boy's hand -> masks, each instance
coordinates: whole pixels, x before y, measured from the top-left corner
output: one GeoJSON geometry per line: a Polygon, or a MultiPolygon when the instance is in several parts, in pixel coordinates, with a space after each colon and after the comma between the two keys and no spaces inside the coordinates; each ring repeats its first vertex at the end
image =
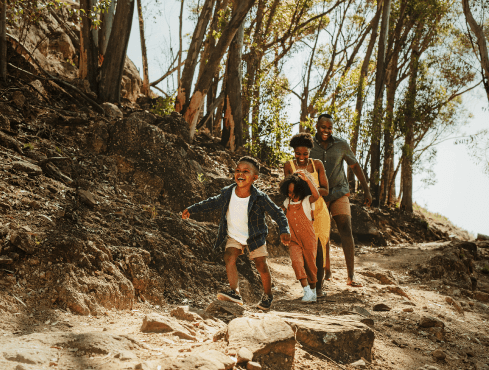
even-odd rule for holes
{"type": "Polygon", "coordinates": [[[190,218],[190,214],[188,210],[189,209],[185,209],[182,213],[182,219],[185,219],[183,220],[190,218]]]}
{"type": "Polygon", "coordinates": [[[291,236],[290,234],[285,234],[285,233],[280,235],[281,242],[286,246],[288,246],[290,244],[291,236]]]}

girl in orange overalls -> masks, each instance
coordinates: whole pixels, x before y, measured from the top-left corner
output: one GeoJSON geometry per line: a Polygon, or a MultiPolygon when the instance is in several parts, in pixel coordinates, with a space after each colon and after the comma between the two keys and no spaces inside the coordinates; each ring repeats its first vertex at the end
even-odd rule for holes
{"type": "Polygon", "coordinates": [[[310,175],[300,171],[285,178],[280,187],[280,192],[288,197],[284,202],[283,208],[286,213],[291,235],[291,240],[289,246],[289,251],[292,264],[296,277],[301,283],[304,290],[303,302],[315,302],[317,298],[316,293],[317,271],[316,263],[317,245],[317,240],[313,224],[314,210],[314,203],[320,196],[315,184],[310,175]]]}

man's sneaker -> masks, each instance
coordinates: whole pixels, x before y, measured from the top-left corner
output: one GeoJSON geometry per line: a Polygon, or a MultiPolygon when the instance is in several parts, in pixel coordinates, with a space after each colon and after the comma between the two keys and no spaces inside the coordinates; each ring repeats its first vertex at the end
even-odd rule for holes
{"type": "Polygon", "coordinates": [[[312,290],[309,286],[307,286],[303,288],[304,290],[304,295],[301,301],[305,303],[316,302],[317,298],[315,290],[316,289],[312,290]]]}
{"type": "Polygon", "coordinates": [[[268,296],[267,294],[263,294],[261,301],[257,306],[258,308],[263,310],[266,311],[270,309],[273,300],[273,296],[268,296]]]}
{"type": "Polygon", "coordinates": [[[217,294],[217,299],[219,300],[226,301],[230,301],[236,303],[240,305],[243,305],[243,301],[241,296],[240,295],[235,292],[237,291],[230,289],[232,290],[230,290],[226,292],[221,292],[217,294]]]}

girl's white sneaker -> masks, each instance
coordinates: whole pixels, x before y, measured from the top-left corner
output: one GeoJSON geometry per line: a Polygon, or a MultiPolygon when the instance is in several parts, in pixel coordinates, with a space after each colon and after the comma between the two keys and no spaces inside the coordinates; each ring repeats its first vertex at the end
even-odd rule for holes
{"type": "Polygon", "coordinates": [[[307,286],[303,288],[304,290],[304,295],[302,299],[302,302],[308,303],[311,302],[315,302],[316,300],[316,296],[315,292],[313,292],[309,286],[307,286]]]}

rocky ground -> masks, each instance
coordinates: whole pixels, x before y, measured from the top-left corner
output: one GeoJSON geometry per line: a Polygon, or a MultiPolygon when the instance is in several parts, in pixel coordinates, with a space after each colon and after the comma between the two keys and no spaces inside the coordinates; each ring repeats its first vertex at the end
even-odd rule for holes
{"type": "MultiPolygon", "coordinates": [[[[55,82],[34,77],[41,72],[10,47],[10,62],[31,74],[9,68],[9,82],[1,87],[0,114],[0,365],[2,369],[245,369],[340,369],[350,368],[393,369],[488,369],[489,241],[469,241],[470,236],[445,220],[421,213],[407,214],[393,208],[367,209],[361,206],[361,194],[353,198],[352,212],[357,260],[357,274],[364,288],[347,288],[344,262],[337,232],[333,229],[333,278],[326,286],[327,296],[310,305],[300,304],[301,288],[294,278],[286,250],[280,243],[276,225],[268,219],[270,260],[275,298],[272,312],[262,313],[254,307],[261,295],[261,283],[252,262],[244,257],[237,263],[245,307],[215,301],[215,293],[228,287],[221,251],[213,250],[219,214],[198,215],[191,221],[181,221],[181,210],[193,203],[218,193],[221,188],[233,182],[231,174],[241,153],[232,153],[219,144],[219,139],[201,131],[191,143],[186,123],[179,114],[161,117],[151,113],[151,100],[134,100],[138,93],[137,77],[126,81],[126,98],[120,107],[104,104],[105,115],[99,113],[71,90],[67,91],[55,82]]],[[[278,204],[282,200],[277,190],[282,170],[263,166],[257,186],[266,191],[278,204]]],[[[70,40],[55,32],[39,58],[44,64],[55,63],[58,47],[70,40]]],[[[72,69],[74,63],[48,69],[64,75],[71,84],[87,88],[72,69]]]]}

